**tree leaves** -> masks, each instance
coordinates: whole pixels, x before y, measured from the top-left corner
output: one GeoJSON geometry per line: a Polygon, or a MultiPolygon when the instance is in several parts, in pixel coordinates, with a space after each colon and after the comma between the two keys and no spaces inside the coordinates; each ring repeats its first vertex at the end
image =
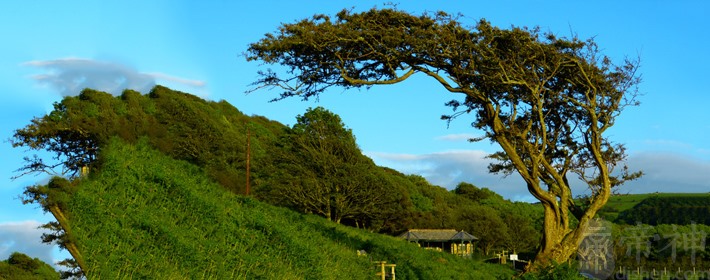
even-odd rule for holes
{"type": "Polygon", "coordinates": [[[274,184],[266,199],[308,213],[315,213],[338,223],[344,220],[349,220],[359,225],[381,218],[385,204],[395,201],[388,193],[393,191],[393,187],[384,180],[384,174],[378,172],[371,160],[362,155],[351,130],[346,128],[339,116],[321,107],[306,110],[303,115],[296,116],[297,122],[280,141],[282,149],[275,158],[276,173],[274,184]]]}
{"type": "Polygon", "coordinates": [[[8,258],[7,260],[0,261],[0,278],[3,279],[57,279],[60,275],[48,264],[37,258],[32,258],[20,252],[13,252],[8,258]]]}

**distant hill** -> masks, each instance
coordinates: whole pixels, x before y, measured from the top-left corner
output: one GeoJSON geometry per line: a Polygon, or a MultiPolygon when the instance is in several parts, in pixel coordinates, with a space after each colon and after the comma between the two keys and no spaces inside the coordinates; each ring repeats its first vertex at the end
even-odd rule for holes
{"type": "Polygon", "coordinates": [[[90,279],[371,279],[376,275],[370,260],[381,260],[397,264],[396,270],[398,279],[495,279],[499,277],[509,278],[513,272],[504,267],[461,258],[445,253],[423,250],[400,239],[335,224],[320,217],[301,214],[234,194],[216,185],[201,168],[187,162],[173,159],[149,147],[144,139],[130,145],[115,139],[102,148],[96,172],[71,183],[72,187],[66,187],[60,203],[65,206],[70,226],[70,240],[75,240],[86,265],[86,272],[90,279]],[[357,256],[356,250],[366,250],[369,256],[357,256]]]}
{"type": "Polygon", "coordinates": [[[619,223],[634,224],[638,222],[655,225],[656,224],[688,224],[691,219],[697,223],[708,224],[707,218],[710,217],[710,193],[649,193],[647,194],[633,194],[615,195],[611,197],[608,202],[597,214],[607,220],[619,223]],[[663,213],[663,218],[659,215],[663,213]]]}

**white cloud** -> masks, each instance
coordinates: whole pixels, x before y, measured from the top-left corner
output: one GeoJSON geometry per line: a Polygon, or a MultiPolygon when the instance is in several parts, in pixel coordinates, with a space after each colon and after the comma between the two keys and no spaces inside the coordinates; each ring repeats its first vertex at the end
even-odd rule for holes
{"type": "MultiPolygon", "coordinates": [[[[468,182],[480,187],[486,187],[512,200],[534,201],[533,197],[528,192],[524,182],[516,172],[508,177],[489,173],[487,167],[492,161],[486,157],[488,153],[477,150],[455,150],[428,154],[397,154],[374,152],[367,153],[377,164],[395,169],[407,174],[417,174],[424,177],[433,184],[442,186],[448,189],[453,189],[459,182],[468,182]]],[[[628,164],[631,171],[643,170],[646,175],[621,187],[620,192],[625,193],[678,192],[710,192],[710,161],[705,161],[698,159],[672,154],[644,153],[630,156],[628,164]]],[[[571,176],[570,181],[574,195],[582,194],[588,191],[586,186],[575,177],[571,176]]]]}
{"type": "Polygon", "coordinates": [[[506,177],[488,172],[488,166],[492,161],[486,157],[489,153],[478,150],[454,150],[420,155],[383,153],[373,152],[367,153],[377,164],[390,167],[407,174],[417,174],[424,177],[433,184],[452,189],[460,182],[468,182],[482,188],[486,187],[502,195],[506,198],[519,201],[533,201],[532,197],[528,192],[522,179],[516,174],[506,177]]]}
{"type": "Polygon", "coordinates": [[[205,87],[205,81],[191,80],[160,73],[142,73],[132,68],[122,64],[111,62],[78,58],[60,58],[62,59],[26,62],[22,65],[46,69],[48,73],[35,75],[31,77],[40,84],[48,86],[56,90],[63,96],[71,96],[79,94],[82,89],[90,88],[118,95],[125,89],[132,89],[146,94],[150,89],[156,85],[156,79],[197,88],[205,87]]]}
{"type": "Polygon", "coordinates": [[[628,162],[629,165],[632,170],[641,170],[646,174],[636,181],[630,182],[626,185],[622,187],[622,192],[638,193],[663,192],[695,192],[697,193],[710,191],[710,161],[691,157],[668,153],[657,153],[645,152],[630,156],[628,162]]]}
{"type": "Polygon", "coordinates": [[[0,223],[0,260],[5,260],[14,252],[19,252],[27,255],[33,258],[38,258],[47,263],[53,265],[55,261],[52,256],[55,245],[42,244],[41,239],[42,234],[47,231],[37,228],[42,225],[39,221],[29,220],[30,221],[12,222],[6,222],[0,223]]]}

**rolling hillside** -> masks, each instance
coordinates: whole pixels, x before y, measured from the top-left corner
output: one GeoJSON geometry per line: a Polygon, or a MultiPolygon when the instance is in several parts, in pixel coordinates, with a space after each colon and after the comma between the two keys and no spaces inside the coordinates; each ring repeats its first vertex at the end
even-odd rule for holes
{"type": "Polygon", "coordinates": [[[598,215],[609,221],[620,222],[624,222],[618,219],[620,213],[632,211],[633,208],[639,204],[650,198],[659,198],[665,200],[681,200],[690,199],[692,200],[697,199],[710,198],[710,194],[706,193],[650,193],[646,194],[632,194],[616,195],[612,196],[604,207],[599,211],[598,215]]]}

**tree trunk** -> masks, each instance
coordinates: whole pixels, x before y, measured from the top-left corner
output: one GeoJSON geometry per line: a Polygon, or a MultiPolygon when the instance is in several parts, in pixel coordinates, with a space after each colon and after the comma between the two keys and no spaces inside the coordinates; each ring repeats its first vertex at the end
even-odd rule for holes
{"type": "Polygon", "coordinates": [[[488,256],[492,247],[492,244],[487,244],[483,246],[482,245],[483,254],[486,256],[488,256]]]}
{"type": "Polygon", "coordinates": [[[325,210],[325,215],[327,219],[333,221],[332,216],[330,209],[329,208],[326,212],[325,210]]]}
{"type": "Polygon", "coordinates": [[[537,271],[559,263],[567,262],[573,258],[585,236],[586,230],[590,221],[595,215],[599,208],[604,205],[608,197],[608,193],[598,196],[591,206],[582,215],[578,217],[579,222],[576,228],[570,229],[567,223],[560,218],[566,217],[570,214],[565,205],[562,207],[557,208],[553,206],[544,204],[544,212],[543,233],[541,242],[541,246],[535,258],[525,269],[526,272],[537,271]]]}
{"type": "MultiPolygon", "coordinates": [[[[51,212],[64,231],[64,234],[69,236],[71,233],[67,218],[66,217],[61,210],[57,205],[49,206],[50,214],[51,212]]],[[[67,241],[65,244],[66,249],[67,249],[74,259],[82,272],[86,273],[86,266],[77,246],[72,241],[67,241]]]]}
{"type": "Polygon", "coordinates": [[[554,264],[568,261],[572,255],[576,252],[581,240],[576,240],[574,232],[578,231],[580,227],[574,230],[567,229],[558,219],[559,214],[567,214],[566,211],[557,212],[551,206],[545,205],[545,211],[542,238],[539,251],[534,260],[526,267],[526,271],[536,271],[554,264]]]}

